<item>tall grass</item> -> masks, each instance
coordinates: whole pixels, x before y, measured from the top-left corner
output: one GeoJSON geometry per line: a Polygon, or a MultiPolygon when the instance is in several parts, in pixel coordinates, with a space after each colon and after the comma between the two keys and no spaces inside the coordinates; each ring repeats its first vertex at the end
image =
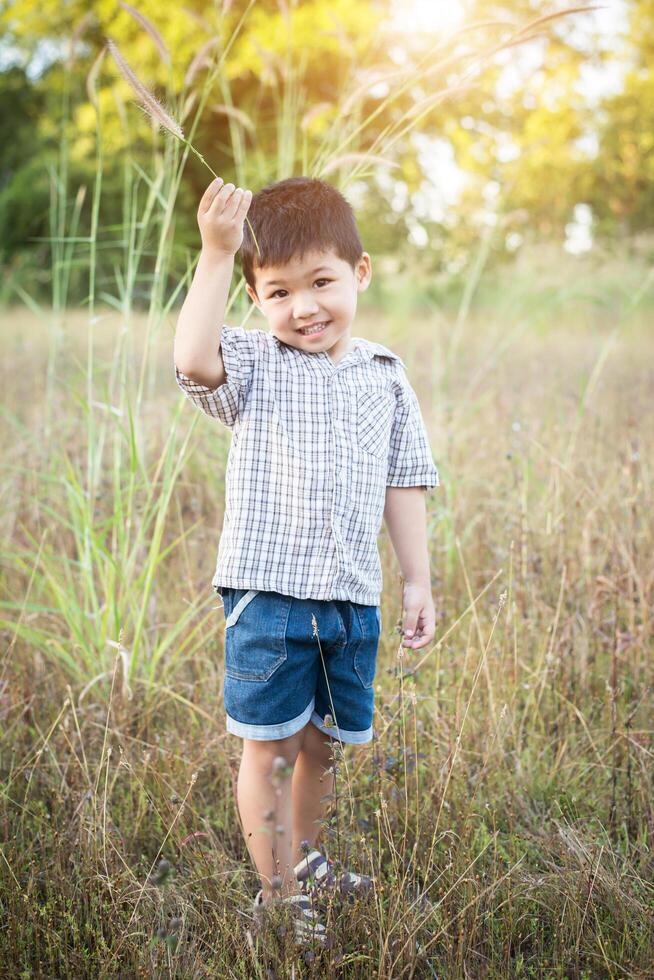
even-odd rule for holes
{"type": "MultiPolygon", "coordinates": [[[[123,252],[113,287],[99,288],[96,276],[104,154],[102,113],[97,95],[102,58],[96,60],[87,79],[87,95],[97,114],[97,150],[89,236],[78,235],[80,211],[87,187],[78,188],[68,224],[68,124],[71,76],[78,42],[88,24],[85,18],[70,45],[62,105],[62,134],[58,173],[52,173],[51,241],[52,255],[52,311],[41,310],[23,289],[19,293],[32,310],[49,324],[47,382],[42,437],[49,451],[38,470],[39,498],[48,502],[53,484],[66,490],[49,511],[49,527],[38,536],[26,529],[22,550],[8,558],[20,569],[34,568],[48,585],[51,620],[35,626],[5,620],[18,634],[35,643],[75,681],[108,685],[115,643],[121,643],[127,679],[145,684],[144,694],[173,673],[179,660],[194,654],[208,614],[206,597],[196,597],[170,632],[146,626],[157,615],[157,569],[179,540],[161,548],[169,504],[195,433],[197,414],[190,419],[179,399],[163,445],[157,444],[143,408],[154,387],[151,350],[190,279],[197,256],[165,295],[175,265],[171,230],[182,177],[190,152],[214,172],[193,143],[202,114],[215,88],[219,86],[232,131],[235,169],[243,183],[256,187],[270,176],[287,176],[297,159],[296,141],[303,138],[303,161],[311,175],[337,174],[342,189],[390,154],[396,142],[408,133],[439,100],[452,96],[499,51],[531,39],[542,18],[520,29],[490,21],[464,28],[452,42],[437,44],[410,68],[377,73],[376,80],[389,79],[390,93],[366,119],[360,109],[370,82],[360,85],[353,74],[351,90],[336,94],[332,110],[340,122],[315,141],[309,141],[300,84],[307,65],[292,47],[292,11],[282,5],[289,41],[286,57],[269,72],[278,115],[278,160],[271,173],[237,135],[244,119],[235,112],[226,68],[232,47],[246,25],[254,0],[248,0],[232,34],[188,68],[181,93],[169,92],[164,105],[135,73],[110,37],[107,46],[134,99],[152,121],[153,137],[162,130],[167,138],[156,149],[149,175],[131,156],[128,139],[125,160],[122,222],[116,227],[123,252]],[[65,363],[65,312],[72,267],[88,261],[89,285],[85,397],[78,399],[79,417],[75,420],[74,445],[84,449],[85,466],[54,437],[60,430],[64,390],[57,380],[65,363]],[[107,372],[101,374],[94,351],[99,301],[121,312],[122,326],[107,372]],[[419,82],[429,81],[431,96],[417,103],[408,119],[396,118],[382,131],[375,128],[380,113],[419,82]],[[136,352],[133,312],[136,295],[145,292],[149,302],[140,362],[136,352]],[[139,268],[154,241],[154,274],[145,280],[139,268]],[[375,136],[369,151],[357,153],[363,134],[375,136]],[[481,38],[476,47],[455,43],[471,33],[481,38]],[[68,537],[63,553],[52,532],[55,527],[68,537]],[[177,446],[179,417],[187,428],[181,448],[177,446]],[[457,69],[462,73],[460,86],[444,83],[457,69]],[[483,31],[504,34],[500,41],[485,42],[483,31]],[[178,120],[192,110],[188,135],[178,120]],[[75,636],[75,648],[71,652],[62,636],[75,636]]],[[[170,72],[171,56],[156,26],[127,3],[122,5],[149,36],[170,72]]],[[[233,289],[229,306],[246,321],[242,278],[233,289]]],[[[130,107],[122,106],[124,126],[130,133],[130,107]]]]}
{"type": "MultiPolygon", "coordinates": [[[[395,624],[402,609],[396,563],[384,534],[381,543],[385,582],[373,745],[334,758],[338,779],[322,841],[343,864],[375,875],[381,887],[376,903],[327,912],[333,947],[302,967],[314,976],[466,976],[647,977],[652,955],[652,685],[651,630],[653,532],[649,494],[652,464],[652,341],[645,326],[589,303],[567,321],[544,328],[517,295],[512,302],[526,326],[507,346],[505,312],[470,311],[449,377],[451,398],[425,412],[444,482],[429,504],[430,545],[439,618],[436,645],[419,653],[399,656],[395,624]]],[[[0,756],[2,767],[0,894],[7,914],[0,973],[16,965],[41,975],[128,976],[143,970],[174,975],[264,975],[267,962],[278,976],[289,976],[299,954],[275,933],[264,950],[249,947],[247,909],[258,885],[239,828],[233,793],[240,743],[225,733],[219,694],[222,682],[221,618],[216,599],[185,628],[194,635],[164,681],[168,646],[148,698],[137,675],[126,685],[121,656],[113,646],[109,689],[69,679],[64,666],[45,654],[44,623],[54,623],[49,582],[27,567],[3,578],[22,630],[5,630],[10,646],[0,669],[0,756]]],[[[187,458],[168,505],[157,607],[148,625],[188,641],[177,621],[205,587],[207,550],[222,509],[221,476],[228,440],[202,419],[208,438],[201,460],[187,458]]],[[[443,370],[453,317],[416,315],[408,367],[423,405],[443,370]]],[[[42,527],[54,505],[26,492],[26,473],[4,511],[18,544],[25,529],[42,527]]],[[[156,386],[144,409],[152,421],[164,416],[169,400],[169,344],[155,349],[156,386]]],[[[396,329],[392,316],[372,309],[360,322],[360,332],[390,343],[396,329]]],[[[37,355],[28,348],[18,355],[18,378],[38,371],[37,355]]],[[[54,527],[50,546],[63,556],[71,550],[67,530],[54,527]]],[[[84,318],[70,318],[72,349],[84,343],[84,318]]],[[[18,458],[35,449],[26,418],[18,458]]],[[[109,350],[122,322],[118,314],[103,345],[109,350]]],[[[62,432],[74,433],[74,419],[62,408],[62,432]]],[[[7,398],[20,418],[19,385],[7,398]]],[[[73,393],[84,388],[83,371],[69,383],[73,393]]],[[[76,643],[60,624],[62,649],[76,643]]],[[[155,438],[164,446],[169,435],[160,425],[155,438]]]]}
{"type": "MultiPolygon", "coordinates": [[[[495,297],[484,275],[485,242],[453,319],[436,308],[413,318],[411,330],[376,310],[358,329],[401,350],[421,399],[444,484],[429,505],[429,529],[439,615],[438,643],[413,659],[402,655],[395,626],[401,608],[394,558],[382,538],[385,583],[374,746],[334,761],[339,777],[323,840],[343,861],[375,875],[381,886],[376,902],[348,914],[333,905],[328,916],[334,945],[300,965],[311,976],[385,977],[478,976],[646,976],[652,961],[652,796],[651,547],[651,374],[643,369],[652,341],[636,322],[644,289],[617,285],[619,304],[608,303],[600,283],[575,301],[584,318],[565,319],[564,293],[541,295],[562,322],[558,328],[521,294],[523,278],[495,297]],[[491,298],[482,316],[474,311],[479,293],[491,298]]],[[[343,188],[391,150],[411,122],[400,118],[362,150],[376,117],[360,118],[364,88],[353,87],[332,107],[343,123],[315,142],[298,94],[302,71],[289,60],[270,76],[279,109],[279,157],[264,163],[238,136],[243,126],[224,69],[236,33],[216,50],[201,84],[189,68],[184,91],[167,99],[173,121],[194,112],[186,139],[155,142],[151,172],[126,154],[119,239],[123,254],[112,283],[97,281],[104,151],[97,60],[89,78],[89,97],[98,112],[97,152],[89,234],[79,228],[84,189],[69,188],[66,139],[51,178],[52,308],[43,310],[20,288],[32,318],[13,310],[4,338],[14,370],[6,380],[1,628],[8,644],[0,666],[0,759],[2,764],[0,898],[3,914],[0,973],[30,975],[290,976],[301,968],[285,937],[273,937],[263,954],[249,946],[245,915],[256,883],[233,807],[237,751],[221,720],[222,655],[216,598],[208,587],[221,516],[228,437],[175,395],[171,343],[177,303],[193,272],[194,258],[172,289],[174,215],[183,173],[201,114],[217,86],[232,131],[236,182],[252,186],[286,175],[300,154],[305,172],[332,175],[343,188]],[[71,271],[81,261],[89,271],[88,314],[67,309],[71,271]],[[143,278],[143,259],[153,251],[155,275],[143,278]]],[[[421,77],[434,88],[460,62],[462,87],[496,50],[534,35],[528,27],[474,50],[430,60],[392,78],[390,101],[421,77]]],[[[240,282],[232,293],[232,315],[248,320],[240,282]]],[[[71,104],[64,88],[61,131],[71,104]]],[[[248,5],[235,31],[247,29],[248,5]]]]}

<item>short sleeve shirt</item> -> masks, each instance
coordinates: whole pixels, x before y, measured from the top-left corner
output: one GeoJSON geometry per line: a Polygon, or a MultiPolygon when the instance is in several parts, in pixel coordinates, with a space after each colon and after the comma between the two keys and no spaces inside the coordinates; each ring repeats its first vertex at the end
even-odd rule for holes
{"type": "Polygon", "coordinates": [[[434,488],[440,484],[417,398],[407,379],[403,360],[381,344],[353,337],[350,350],[335,365],[326,351],[305,352],[286,344],[266,331],[223,326],[220,344],[227,380],[214,390],[190,380],[175,367],[176,384],[201,411],[230,428],[232,435],[227,465],[224,519],[212,587],[217,591],[224,587],[273,591],[299,598],[348,600],[378,606],[383,583],[377,541],[383,517],[386,486],[434,488]]]}

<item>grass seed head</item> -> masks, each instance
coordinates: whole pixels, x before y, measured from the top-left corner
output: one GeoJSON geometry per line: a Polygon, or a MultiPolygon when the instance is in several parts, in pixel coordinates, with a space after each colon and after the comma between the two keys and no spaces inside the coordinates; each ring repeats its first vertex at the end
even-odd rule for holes
{"type": "Polygon", "coordinates": [[[184,134],[181,127],[159,102],[156,98],[139,80],[123,57],[117,45],[112,39],[107,38],[107,46],[119,69],[136,94],[139,103],[146,113],[158,124],[178,138],[184,140],[184,134]]]}

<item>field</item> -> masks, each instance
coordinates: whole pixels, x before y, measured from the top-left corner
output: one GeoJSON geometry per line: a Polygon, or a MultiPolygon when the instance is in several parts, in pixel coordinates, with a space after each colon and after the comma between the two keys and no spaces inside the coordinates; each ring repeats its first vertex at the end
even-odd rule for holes
{"type": "Polygon", "coordinates": [[[220,530],[229,432],[194,410],[176,388],[171,366],[175,311],[160,317],[98,308],[91,328],[86,311],[42,314],[16,307],[0,312],[4,364],[0,706],[0,975],[8,977],[132,977],[577,978],[654,976],[654,672],[652,667],[654,358],[645,269],[625,259],[591,267],[561,255],[483,278],[471,302],[440,304],[405,281],[376,306],[363,304],[352,333],[381,341],[401,354],[421,404],[443,485],[427,497],[438,642],[420,653],[398,655],[402,583],[387,533],[379,535],[384,577],[374,742],[337,758],[336,793],[321,839],[335,858],[378,878],[377,901],[329,911],[332,948],[301,957],[283,936],[273,936],[263,955],[249,944],[247,915],[258,883],[240,831],[233,790],[242,743],[225,732],[222,699],[223,610],[210,585],[220,530]]]}

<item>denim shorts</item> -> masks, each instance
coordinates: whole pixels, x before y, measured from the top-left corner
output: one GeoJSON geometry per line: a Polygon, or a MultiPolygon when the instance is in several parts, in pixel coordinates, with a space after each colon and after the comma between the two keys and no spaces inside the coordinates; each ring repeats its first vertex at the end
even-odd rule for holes
{"type": "Polygon", "coordinates": [[[358,604],[350,601],[302,599],[270,591],[215,587],[223,599],[225,618],[225,660],[224,697],[227,731],[246,739],[271,740],[288,737],[302,729],[310,721],[321,731],[345,743],[365,743],[372,739],[373,730],[374,682],[377,652],[381,629],[380,606],[358,604]],[[327,714],[333,718],[333,727],[323,725],[327,714]]]}

